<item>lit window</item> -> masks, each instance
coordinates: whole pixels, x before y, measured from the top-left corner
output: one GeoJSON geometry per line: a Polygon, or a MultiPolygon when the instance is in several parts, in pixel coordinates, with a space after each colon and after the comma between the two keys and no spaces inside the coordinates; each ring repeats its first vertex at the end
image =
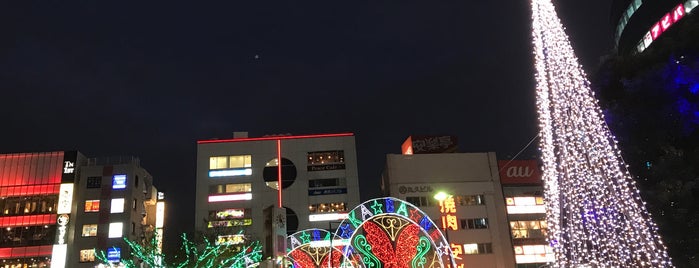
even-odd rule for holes
{"type": "Polygon", "coordinates": [[[86,201],[85,202],[85,207],[84,212],[99,212],[100,204],[100,200],[88,200],[86,201]]]}
{"type": "Polygon", "coordinates": [[[93,249],[83,249],[81,250],[80,251],[80,256],[79,261],[82,262],[94,262],[95,260],[95,250],[93,249]]]}
{"type": "Polygon", "coordinates": [[[82,232],[82,236],[85,237],[90,237],[95,236],[97,235],[97,231],[98,225],[96,224],[85,224],[87,225],[83,225],[82,232]]]}
{"type": "Polygon", "coordinates": [[[125,199],[123,198],[116,198],[111,200],[111,208],[110,213],[123,213],[124,211],[125,203],[125,199]]]}
{"type": "Polygon", "coordinates": [[[312,213],[320,213],[339,212],[345,212],[347,211],[347,207],[345,203],[343,202],[339,202],[337,203],[327,203],[313,204],[309,205],[309,212],[312,213]]]}
{"type": "Polygon", "coordinates": [[[476,243],[472,244],[464,244],[463,247],[464,250],[463,251],[464,254],[478,254],[478,244],[474,244],[476,243]]]}
{"type": "Polygon", "coordinates": [[[119,222],[109,223],[109,228],[108,237],[111,238],[117,238],[122,237],[123,225],[123,223],[119,222]]]}
{"type": "Polygon", "coordinates": [[[112,189],[125,189],[126,187],[126,175],[115,175],[113,176],[112,185],[112,189]]]}
{"type": "Polygon", "coordinates": [[[464,254],[487,254],[492,253],[492,243],[474,243],[470,244],[463,244],[464,254]]]}
{"type": "Polygon", "coordinates": [[[241,183],[237,184],[226,184],[214,185],[210,186],[210,193],[214,194],[233,193],[247,193],[252,191],[251,188],[252,188],[251,183],[241,183]]]}
{"type": "Polygon", "coordinates": [[[216,156],[210,157],[210,168],[208,168],[212,170],[219,169],[223,169],[248,168],[252,167],[251,162],[251,155],[237,155],[233,156],[216,156]]]}

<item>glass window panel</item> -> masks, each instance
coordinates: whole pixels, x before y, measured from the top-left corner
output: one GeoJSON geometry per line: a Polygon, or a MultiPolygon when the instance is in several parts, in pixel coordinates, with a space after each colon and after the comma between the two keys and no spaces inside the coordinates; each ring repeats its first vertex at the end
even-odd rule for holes
{"type": "Polygon", "coordinates": [[[216,156],[214,157],[210,157],[210,169],[224,169],[228,167],[228,165],[227,161],[228,157],[226,156],[216,156]]]}
{"type": "Polygon", "coordinates": [[[82,236],[85,237],[90,237],[95,236],[97,235],[97,231],[98,225],[96,224],[85,224],[87,225],[83,225],[82,232],[82,236]]]}
{"type": "Polygon", "coordinates": [[[474,244],[464,244],[463,246],[463,250],[464,254],[478,254],[478,244],[472,243],[474,244]]]}
{"type": "Polygon", "coordinates": [[[108,237],[111,238],[117,238],[122,237],[123,225],[123,223],[119,222],[114,222],[109,224],[109,228],[108,237]]]}
{"type": "Polygon", "coordinates": [[[111,206],[110,213],[123,213],[125,208],[125,199],[123,198],[116,198],[111,200],[111,206]]]}

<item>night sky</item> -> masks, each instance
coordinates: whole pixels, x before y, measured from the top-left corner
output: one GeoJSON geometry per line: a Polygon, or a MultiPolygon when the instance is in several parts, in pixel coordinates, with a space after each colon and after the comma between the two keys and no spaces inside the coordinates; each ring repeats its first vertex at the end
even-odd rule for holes
{"type": "MultiPolygon", "coordinates": [[[[0,135],[0,153],[77,150],[89,157],[129,155],[140,157],[142,166],[154,176],[156,186],[169,197],[166,239],[177,240],[176,235],[193,230],[196,140],[232,137],[233,131],[247,131],[253,136],[284,133],[301,134],[355,132],[363,201],[379,195],[378,184],[386,153],[400,153],[400,145],[408,135],[458,135],[460,152],[496,151],[501,160],[515,155],[537,134],[530,29],[530,9],[528,1],[459,1],[231,1],[215,4],[169,1],[86,1],[76,5],[55,1],[6,1],[0,5],[0,108],[3,114],[0,135]]],[[[590,74],[611,47],[612,29],[609,19],[610,0],[565,1],[556,1],[558,11],[585,70],[590,74]]],[[[532,156],[537,147],[535,142],[522,156],[532,156]]]]}

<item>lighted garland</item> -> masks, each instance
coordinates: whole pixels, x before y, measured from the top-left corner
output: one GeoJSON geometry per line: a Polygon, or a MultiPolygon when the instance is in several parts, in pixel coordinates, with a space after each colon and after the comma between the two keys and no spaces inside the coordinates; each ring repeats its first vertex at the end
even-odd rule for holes
{"type": "Polygon", "coordinates": [[[361,260],[361,266],[373,268],[424,267],[456,267],[453,259],[451,250],[442,233],[426,214],[411,204],[399,199],[389,197],[370,200],[358,206],[348,213],[348,218],[342,222],[336,232],[337,236],[350,240],[350,246],[345,247],[344,256],[356,256],[352,258],[346,258],[343,267],[357,267],[356,263],[346,263],[350,261],[356,261],[361,260]]]}
{"type": "Polygon", "coordinates": [[[601,267],[672,267],[671,261],[637,189],[623,161],[615,139],[605,123],[599,106],[584,72],[580,66],[561,23],[550,0],[532,0],[533,36],[537,90],[537,104],[540,126],[540,144],[544,169],[543,176],[545,183],[549,241],[555,252],[557,267],[572,267],[588,264],[595,264],[601,267]]]}

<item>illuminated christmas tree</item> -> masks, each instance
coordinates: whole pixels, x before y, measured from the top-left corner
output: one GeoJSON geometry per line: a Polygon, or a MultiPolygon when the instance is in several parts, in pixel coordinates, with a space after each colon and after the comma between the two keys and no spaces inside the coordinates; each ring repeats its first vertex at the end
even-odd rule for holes
{"type": "Polygon", "coordinates": [[[540,144],[542,155],[546,193],[548,237],[556,257],[555,267],[672,267],[671,261],[646,208],[621,156],[614,137],[605,123],[600,108],[584,72],[580,66],[551,0],[532,0],[533,34],[537,90],[537,103],[540,125],[540,144]]]}

